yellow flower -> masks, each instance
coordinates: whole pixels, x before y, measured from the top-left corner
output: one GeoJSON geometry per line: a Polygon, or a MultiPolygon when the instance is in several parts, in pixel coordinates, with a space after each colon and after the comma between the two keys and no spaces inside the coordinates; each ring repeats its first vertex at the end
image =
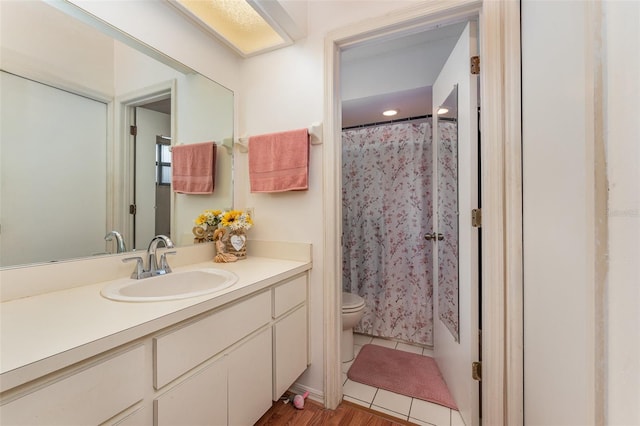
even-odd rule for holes
{"type": "Polygon", "coordinates": [[[195,221],[196,224],[199,225],[203,225],[207,220],[207,216],[204,214],[200,214],[196,220],[195,221]]]}
{"type": "Polygon", "coordinates": [[[222,225],[226,227],[232,227],[232,225],[238,221],[239,217],[241,214],[241,212],[236,210],[232,210],[230,211],[229,211],[223,216],[222,221],[222,225]]]}
{"type": "Polygon", "coordinates": [[[231,210],[226,212],[222,215],[221,222],[222,226],[229,229],[234,230],[247,230],[251,228],[253,224],[253,222],[250,217],[247,213],[240,210],[231,210]]]}

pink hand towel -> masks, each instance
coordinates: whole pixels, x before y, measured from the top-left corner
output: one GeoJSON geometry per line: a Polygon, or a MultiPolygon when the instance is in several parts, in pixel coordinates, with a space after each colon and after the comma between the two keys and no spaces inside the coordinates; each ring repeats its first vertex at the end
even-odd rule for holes
{"type": "Polygon", "coordinates": [[[174,192],[188,194],[210,194],[214,191],[215,179],[216,144],[213,142],[205,142],[193,144],[174,146],[172,150],[172,187],[174,192]]]}
{"type": "Polygon", "coordinates": [[[301,129],[292,131],[249,137],[249,168],[251,192],[279,192],[308,189],[309,151],[309,138],[307,129],[301,129]]]}

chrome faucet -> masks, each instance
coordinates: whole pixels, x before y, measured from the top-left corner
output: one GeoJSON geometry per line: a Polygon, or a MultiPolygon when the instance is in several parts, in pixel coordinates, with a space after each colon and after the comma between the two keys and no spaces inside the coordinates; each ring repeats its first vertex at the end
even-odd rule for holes
{"type": "Polygon", "coordinates": [[[122,253],[127,251],[126,246],[124,240],[122,236],[118,231],[113,230],[108,233],[107,234],[104,238],[107,241],[112,241],[114,237],[116,240],[117,246],[116,251],[118,253],[122,253]]]}
{"type": "Polygon", "coordinates": [[[167,251],[161,255],[159,265],[158,262],[156,253],[158,246],[158,244],[162,242],[167,249],[175,248],[172,240],[168,237],[164,235],[157,235],[152,238],[147,250],[147,269],[144,268],[144,262],[142,257],[137,256],[123,259],[123,262],[136,261],[136,268],[130,278],[139,279],[146,278],[158,275],[163,275],[171,272],[171,269],[167,261],[166,256],[176,254],[176,251],[167,251]]]}
{"type": "Polygon", "coordinates": [[[172,240],[168,237],[164,235],[157,235],[151,240],[147,250],[148,263],[148,271],[153,275],[158,275],[170,273],[171,269],[168,264],[166,259],[166,255],[171,254],[176,254],[175,251],[163,253],[160,259],[160,265],[158,265],[156,254],[157,246],[161,241],[167,249],[175,248],[172,240]]]}

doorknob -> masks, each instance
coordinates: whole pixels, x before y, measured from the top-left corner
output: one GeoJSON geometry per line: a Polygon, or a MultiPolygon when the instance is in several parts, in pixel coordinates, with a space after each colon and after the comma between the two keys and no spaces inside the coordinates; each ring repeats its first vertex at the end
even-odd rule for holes
{"type": "Polygon", "coordinates": [[[440,233],[437,233],[437,235],[434,231],[434,233],[428,233],[425,235],[425,239],[428,240],[436,240],[441,241],[444,239],[444,235],[440,233]]]}

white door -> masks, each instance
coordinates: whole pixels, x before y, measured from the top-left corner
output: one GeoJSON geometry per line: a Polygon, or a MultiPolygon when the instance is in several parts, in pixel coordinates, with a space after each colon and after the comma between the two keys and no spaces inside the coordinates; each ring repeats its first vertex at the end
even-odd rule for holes
{"type": "Polygon", "coordinates": [[[104,103],[4,72],[0,72],[0,123],[0,217],[1,223],[0,266],[6,266],[89,256],[105,252],[105,237],[108,222],[106,201],[107,181],[107,107],[104,103]]]}
{"type": "MultiPolygon", "coordinates": [[[[439,271],[434,271],[435,294],[434,301],[434,350],[437,363],[467,426],[479,425],[479,382],[473,380],[471,374],[472,363],[479,360],[478,246],[478,230],[471,225],[471,210],[478,207],[477,140],[478,136],[477,103],[477,76],[470,73],[470,58],[477,53],[477,24],[471,21],[466,27],[433,86],[434,136],[434,153],[450,147],[454,160],[447,165],[458,168],[447,176],[444,170],[439,170],[433,194],[437,194],[439,185],[454,187],[457,180],[457,197],[435,196],[439,202],[434,202],[434,223],[438,224],[437,233],[443,235],[444,239],[436,242],[438,249],[433,251],[439,271]],[[448,273],[455,274],[455,268],[449,261],[452,254],[446,250],[457,251],[457,287],[445,282],[448,273]],[[449,105],[450,112],[438,120],[436,112],[441,105],[449,104],[452,99],[456,101],[449,105]],[[451,129],[442,130],[441,126],[457,124],[457,138],[451,135],[451,129]],[[453,114],[452,105],[457,111],[455,119],[446,117],[453,114]],[[451,174],[456,175],[451,185],[451,174]]],[[[440,169],[444,162],[436,163],[440,169]]]]}
{"type": "Polygon", "coordinates": [[[156,202],[156,135],[171,135],[171,124],[170,115],[154,111],[141,107],[136,107],[136,124],[137,128],[135,158],[135,202],[136,207],[135,220],[135,248],[144,250],[155,234],[156,202]]]}

